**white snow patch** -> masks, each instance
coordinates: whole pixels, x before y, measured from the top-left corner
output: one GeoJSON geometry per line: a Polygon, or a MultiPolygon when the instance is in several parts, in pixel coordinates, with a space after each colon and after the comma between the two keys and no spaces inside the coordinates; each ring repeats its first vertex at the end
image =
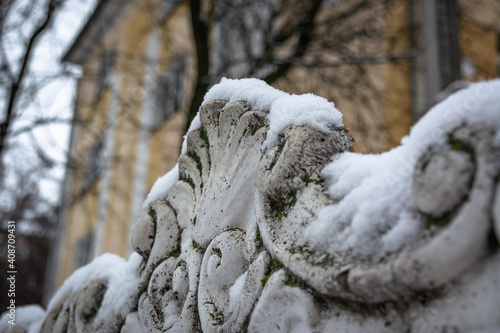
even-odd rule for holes
{"type": "Polygon", "coordinates": [[[277,143],[278,133],[286,127],[290,125],[308,125],[324,132],[329,132],[329,126],[334,126],[339,127],[343,126],[342,115],[335,107],[334,102],[329,102],[323,98],[312,94],[296,95],[292,95],[273,88],[263,81],[254,78],[238,79],[232,79],[222,78],[220,82],[212,87],[206,94],[202,105],[214,100],[228,100],[229,102],[244,101],[248,103],[252,109],[261,110],[269,110],[269,126],[270,126],[264,146],[269,147],[277,143]]]}
{"type": "Polygon", "coordinates": [[[270,110],[273,104],[277,99],[291,95],[270,86],[265,82],[261,80],[253,78],[237,79],[232,79],[222,78],[220,82],[211,87],[204,97],[203,105],[210,101],[219,100],[225,100],[232,102],[245,101],[253,108],[260,110],[270,110]]]}
{"type": "Polygon", "coordinates": [[[167,330],[168,329],[175,325],[175,324],[179,319],[180,314],[179,311],[177,301],[172,301],[167,304],[167,305],[163,310],[163,330],[167,330]]]}
{"type": "Polygon", "coordinates": [[[138,314],[137,312],[134,312],[130,313],[126,316],[125,323],[122,327],[120,331],[120,333],[146,333],[146,332],[143,328],[140,321],[139,322],[138,314]]]}
{"type": "Polygon", "coordinates": [[[238,278],[235,282],[231,287],[229,292],[230,296],[229,307],[229,311],[230,313],[234,311],[241,298],[248,271],[247,271],[240,276],[238,278]]]}
{"type": "Polygon", "coordinates": [[[96,318],[94,324],[98,326],[121,311],[120,310],[125,307],[132,309],[132,305],[127,303],[131,301],[130,297],[136,290],[140,278],[138,272],[139,266],[142,260],[140,255],[135,252],[131,254],[128,261],[114,254],[106,253],[96,258],[90,263],[76,270],[64,283],[51,300],[48,306],[47,313],[50,313],[54,307],[65,299],[71,294],[78,292],[84,289],[90,281],[99,280],[103,280],[108,281],[108,287],[96,318]]]}
{"type": "Polygon", "coordinates": [[[169,189],[178,181],[179,174],[178,169],[178,164],[176,164],[174,168],[164,175],[158,178],[158,179],[154,184],[146,199],[142,205],[142,209],[146,209],[152,202],[158,199],[165,198],[169,189]]]}
{"type": "Polygon", "coordinates": [[[191,238],[189,238],[185,240],[181,245],[181,252],[183,252],[187,250],[193,246],[193,242],[191,238]]]}
{"type": "Polygon", "coordinates": [[[181,153],[184,154],[187,152],[187,139],[188,133],[197,129],[201,128],[201,122],[199,112],[198,112],[194,119],[193,119],[187,132],[184,136],[182,146],[181,153]]]}
{"type": "Polygon", "coordinates": [[[304,94],[302,95],[289,95],[278,99],[272,104],[268,118],[270,126],[264,146],[269,147],[277,143],[278,135],[280,131],[290,125],[308,125],[321,131],[328,133],[330,130],[329,126],[339,127],[343,126],[342,115],[335,107],[333,102],[329,102],[324,98],[311,94],[304,94]]]}
{"type": "Polygon", "coordinates": [[[447,142],[449,133],[462,126],[490,129],[500,132],[500,80],[477,83],[452,95],[429,111],[412,129],[409,136],[403,138],[401,146],[379,155],[366,155],[348,152],[335,156],[332,162],[323,169],[323,174],[327,180],[328,190],[331,196],[340,201],[335,204],[325,207],[318,215],[317,219],[310,224],[305,233],[305,242],[313,248],[322,248],[333,254],[351,254],[360,256],[366,259],[376,260],[385,255],[398,250],[418,236],[422,223],[417,220],[416,208],[411,195],[411,185],[415,164],[423,154],[431,152],[433,148],[441,146],[447,142]]]}

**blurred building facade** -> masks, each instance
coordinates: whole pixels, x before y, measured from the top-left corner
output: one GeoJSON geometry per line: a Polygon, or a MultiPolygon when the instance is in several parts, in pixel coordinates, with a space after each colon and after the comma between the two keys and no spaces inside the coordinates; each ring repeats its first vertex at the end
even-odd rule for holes
{"type": "Polygon", "coordinates": [[[130,222],[139,211],[142,201],[156,179],[175,165],[182,141],[186,99],[193,70],[192,57],[193,50],[189,30],[188,7],[169,1],[144,1],[115,0],[99,2],[94,12],[65,55],[62,61],[80,66],[81,76],[78,82],[68,160],[69,167],[64,182],[64,204],[58,227],[58,236],[54,243],[48,269],[48,281],[45,294],[50,295],[73,271],[101,253],[110,252],[125,256],[130,252],[128,237],[130,222]]]}
{"type": "MultiPolygon", "coordinates": [[[[189,106],[196,87],[198,40],[193,32],[190,3],[186,1],[132,0],[102,0],[62,60],[80,66],[82,74],[78,84],[68,161],[73,165],[68,169],[64,186],[65,200],[58,229],[58,236],[53,245],[46,293],[50,294],[76,269],[100,254],[110,252],[125,256],[130,253],[128,227],[139,211],[143,200],[156,179],[175,165],[184,133],[189,106]]],[[[344,123],[353,130],[360,152],[377,153],[396,146],[415,121],[436,102],[441,92],[454,82],[490,79],[499,75],[500,4],[494,0],[430,1],[325,1],[314,18],[319,28],[313,32],[321,38],[311,42],[306,53],[286,70],[286,74],[271,83],[278,88],[291,93],[312,92],[333,101],[344,114],[344,123]],[[327,26],[322,30],[320,23],[344,19],[343,14],[358,9],[357,13],[344,21],[336,34],[327,26]],[[344,43],[346,55],[328,44],[333,39],[349,38],[352,29],[359,29],[350,42],[344,43]],[[347,83],[338,81],[339,76],[354,77],[347,83]],[[367,93],[367,87],[375,87],[374,91],[367,93]]],[[[214,25],[206,42],[216,46],[211,54],[213,67],[220,67],[226,57],[236,56],[246,46],[233,28],[230,14],[214,25]]],[[[237,70],[224,72],[225,76],[242,77],[248,74],[237,70]]],[[[208,12],[218,1],[200,1],[208,12]]],[[[227,1],[236,12],[239,1],[227,1]]],[[[278,53],[286,53],[289,44],[284,44],[278,53]]],[[[212,74],[211,84],[223,75],[212,74]]],[[[263,16],[269,15],[262,8],[263,16]]]]}

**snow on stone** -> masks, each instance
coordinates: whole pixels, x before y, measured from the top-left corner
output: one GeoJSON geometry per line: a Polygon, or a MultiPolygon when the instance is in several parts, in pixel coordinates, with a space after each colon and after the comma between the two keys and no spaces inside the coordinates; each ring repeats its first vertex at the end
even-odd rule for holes
{"type": "Polygon", "coordinates": [[[146,199],[142,205],[142,209],[146,209],[152,202],[158,199],[165,198],[168,191],[178,180],[179,175],[177,163],[174,168],[164,175],[159,178],[158,179],[153,186],[146,199]]]}
{"type": "Polygon", "coordinates": [[[377,260],[387,254],[401,249],[415,237],[424,225],[417,220],[416,208],[411,195],[411,182],[415,164],[423,154],[430,153],[434,147],[442,146],[448,141],[448,133],[464,125],[473,128],[489,128],[496,131],[496,136],[500,136],[500,80],[477,83],[452,95],[443,102],[432,109],[412,128],[410,135],[402,139],[402,145],[380,155],[360,154],[347,152],[333,157],[333,161],[323,169],[323,174],[327,180],[328,190],[331,196],[340,201],[324,208],[306,230],[305,242],[314,249],[327,249],[329,253],[340,255],[349,253],[370,260],[377,260]]]}
{"type": "Polygon", "coordinates": [[[329,132],[329,126],[335,126],[339,127],[343,126],[342,119],[342,115],[335,107],[334,102],[329,102],[323,98],[312,94],[292,95],[273,88],[263,81],[254,78],[242,79],[232,79],[222,78],[219,84],[214,85],[206,94],[202,105],[214,100],[228,100],[229,102],[244,101],[248,103],[252,109],[261,110],[269,110],[269,126],[270,126],[264,146],[269,147],[277,143],[278,135],[280,131],[290,125],[308,125],[325,132],[329,132]]]}
{"type": "Polygon", "coordinates": [[[183,252],[189,249],[190,248],[192,248],[193,244],[192,239],[190,238],[186,239],[181,245],[181,251],[183,252]]]}
{"type": "Polygon", "coordinates": [[[47,309],[47,313],[51,312],[55,306],[72,294],[82,290],[86,287],[89,281],[103,280],[108,281],[108,287],[103,300],[99,311],[94,323],[98,326],[110,318],[116,313],[119,313],[121,308],[128,305],[131,296],[136,290],[139,280],[138,268],[143,258],[139,254],[134,252],[131,255],[128,261],[114,254],[107,253],[100,256],[95,259],[90,263],[76,270],[64,283],[51,300],[47,309]]]}
{"type": "Polygon", "coordinates": [[[321,131],[325,132],[329,132],[329,126],[333,125],[337,127],[343,127],[342,115],[335,107],[333,102],[329,102],[324,98],[311,94],[305,94],[301,95],[288,95],[278,99],[272,104],[268,118],[270,126],[264,146],[268,147],[274,145],[277,141],[279,132],[290,125],[308,125],[321,131]]]}
{"type": "MultiPolygon", "coordinates": [[[[329,132],[329,126],[343,126],[341,113],[335,108],[334,103],[313,94],[291,95],[274,88],[263,81],[255,78],[237,79],[222,78],[220,82],[212,87],[206,94],[202,105],[214,100],[243,101],[247,102],[254,110],[270,110],[268,117],[270,125],[264,147],[270,147],[276,144],[279,132],[289,125],[308,125],[325,132],[329,132]]],[[[169,189],[178,179],[178,165],[174,169],[158,179],[151,190],[141,208],[146,209],[153,201],[165,197],[169,189]]],[[[201,124],[199,112],[191,123],[182,143],[181,153],[185,154],[187,150],[187,133],[200,128],[201,124]]]]}
{"type": "Polygon", "coordinates": [[[229,292],[230,296],[229,307],[229,312],[233,312],[236,308],[239,301],[240,301],[248,271],[245,271],[235,282],[231,287],[229,292]]]}
{"type": "Polygon", "coordinates": [[[184,154],[187,152],[187,136],[190,132],[200,128],[201,126],[201,122],[199,112],[198,112],[194,119],[193,119],[187,132],[184,136],[182,146],[181,153],[184,154]]]}
{"type": "Polygon", "coordinates": [[[203,105],[210,101],[217,100],[227,100],[230,102],[245,101],[253,108],[260,110],[270,110],[274,102],[280,98],[289,96],[289,94],[269,86],[267,83],[261,80],[253,78],[239,79],[232,79],[222,78],[220,82],[209,89],[204,98],[203,105]]]}
{"type": "Polygon", "coordinates": [[[167,305],[163,310],[163,330],[166,330],[172,328],[179,319],[180,314],[179,312],[178,305],[176,301],[172,301],[167,304],[167,305]]]}

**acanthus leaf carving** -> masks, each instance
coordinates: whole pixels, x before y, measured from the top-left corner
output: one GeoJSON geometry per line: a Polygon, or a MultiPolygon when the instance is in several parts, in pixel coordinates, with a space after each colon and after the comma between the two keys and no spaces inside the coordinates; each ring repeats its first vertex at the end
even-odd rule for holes
{"type": "MultiPolygon", "coordinates": [[[[273,103],[288,96],[274,90],[268,95],[275,99],[255,104],[255,94],[269,88],[258,82],[256,91],[251,89],[255,81],[235,80],[236,93],[211,93],[199,112],[200,126],[187,134],[186,147],[178,162],[178,180],[164,197],[149,204],[133,226],[132,244],[141,257],[141,265],[135,258],[136,289],[130,292],[129,308],[115,314],[123,317],[109,331],[128,333],[140,329],[145,332],[247,332],[269,331],[324,332],[347,329],[376,332],[416,332],[423,327],[444,328],[462,327],[466,330],[500,328],[499,315],[481,327],[478,313],[464,311],[461,317],[440,321],[427,312],[425,304],[446,300],[443,312],[467,300],[485,309],[500,306],[499,301],[488,298],[472,300],[471,296],[486,284],[498,293],[500,287],[493,282],[495,274],[500,274],[500,256],[498,250],[498,181],[500,166],[500,149],[494,143],[499,133],[471,122],[441,130],[443,135],[414,149],[407,143],[384,155],[360,157],[350,152],[354,143],[349,131],[333,121],[327,124],[297,123],[292,118],[287,126],[273,124],[273,103]],[[369,200],[345,208],[347,201],[367,188],[374,197],[387,194],[392,186],[394,199],[399,195],[409,200],[402,206],[371,209],[369,200]],[[397,170],[396,156],[407,160],[410,171],[387,180],[374,189],[369,187],[377,175],[369,166],[386,163],[389,171],[397,170]],[[405,242],[387,245],[386,239],[399,232],[403,233],[405,242]],[[358,212],[372,212],[373,224],[364,224],[358,212]],[[335,252],[328,240],[348,244],[335,252]],[[348,164],[349,158],[371,164],[366,166],[348,164]],[[316,243],[312,238],[311,227],[321,234],[316,243]],[[248,101],[230,96],[245,96],[245,88],[249,91],[248,101]],[[400,231],[401,221],[408,222],[409,227],[400,231]],[[351,243],[364,247],[365,252],[352,247],[351,243]],[[268,142],[270,132],[278,135],[268,142]],[[331,238],[332,230],[338,233],[338,238],[331,238]],[[332,168],[339,177],[330,177],[332,168]]],[[[101,280],[89,279],[85,289],[67,293],[66,301],[51,309],[43,326],[57,332],[71,331],[84,332],[95,326],[81,326],[81,320],[95,316],[107,309],[75,307],[75,299],[106,299],[108,291],[101,280]]],[[[425,118],[415,134],[429,123],[425,118]]],[[[494,82],[495,89],[500,90],[500,83],[494,82]]],[[[497,105],[491,112],[500,112],[497,105]]]]}

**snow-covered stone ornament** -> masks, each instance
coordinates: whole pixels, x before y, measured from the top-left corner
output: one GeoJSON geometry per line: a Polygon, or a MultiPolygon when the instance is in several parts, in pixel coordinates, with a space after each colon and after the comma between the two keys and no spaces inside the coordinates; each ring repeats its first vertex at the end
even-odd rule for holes
{"type": "Polygon", "coordinates": [[[351,152],[354,142],[333,104],[313,95],[291,96],[254,79],[223,80],[208,92],[198,115],[186,137],[176,169],[162,178],[144,203],[142,214],[132,228],[134,253],[128,262],[105,255],[75,273],[58,292],[39,325],[41,332],[320,332],[490,332],[500,330],[499,180],[500,166],[500,80],[475,84],[451,96],[432,110],[416,124],[401,146],[381,155],[365,155],[351,152]]]}

